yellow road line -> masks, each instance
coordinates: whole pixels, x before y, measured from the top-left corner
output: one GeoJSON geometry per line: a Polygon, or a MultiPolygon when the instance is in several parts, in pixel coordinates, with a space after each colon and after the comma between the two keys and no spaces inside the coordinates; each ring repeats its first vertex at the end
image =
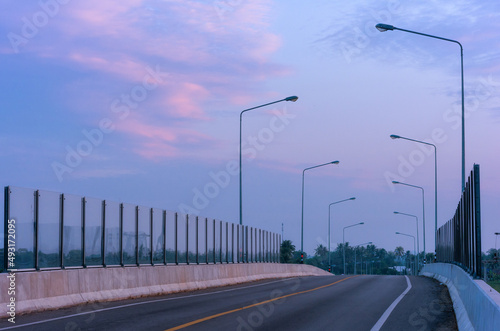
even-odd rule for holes
{"type": "Polygon", "coordinates": [[[264,301],[250,305],[224,312],[216,314],[199,319],[171,328],[164,330],[169,331],[179,330],[187,327],[193,325],[209,320],[236,312],[244,310],[251,308],[271,302],[275,301],[289,297],[314,291],[331,286],[346,280],[358,276],[352,276],[350,277],[344,278],[335,282],[315,288],[298,292],[293,293],[264,301]]]}

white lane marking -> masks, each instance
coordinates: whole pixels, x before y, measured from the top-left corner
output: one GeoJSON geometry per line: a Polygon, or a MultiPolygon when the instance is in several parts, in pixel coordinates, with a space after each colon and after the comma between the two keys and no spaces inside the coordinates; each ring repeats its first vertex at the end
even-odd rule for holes
{"type": "Polygon", "coordinates": [[[118,309],[134,306],[152,303],[168,301],[190,298],[215,294],[233,291],[243,289],[255,287],[262,286],[278,282],[282,282],[294,278],[290,277],[261,284],[251,285],[243,287],[240,287],[213,292],[197,294],[195,294],[179,297],[160,299],[134,303],[106,308],[89,311],[75,314],[58,317],[40,321],[28,323],[20,325],[2,328],[0,330],[7,330],[14,329],[27,326],[40,324],[84,315],[118,309]]]}
{"type": "Polygon", "coordinates": [[[397,305],[410,290],[412,287],[411,283],[408,277],[408,276],[405,275],[407,283],[407,287],[405,291],[390,305],[377,322],[372,328],[371,331],[379,331],[390,315],[397,305]]]}

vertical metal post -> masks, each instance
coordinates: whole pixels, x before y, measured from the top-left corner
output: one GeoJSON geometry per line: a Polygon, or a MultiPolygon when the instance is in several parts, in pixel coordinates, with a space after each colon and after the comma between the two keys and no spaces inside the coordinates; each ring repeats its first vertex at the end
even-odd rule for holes
{"type": "Polygon", "coordinates": [[[205,250],[205,254],[206,264],[210,263],[209,262],[208,257],[208,218],[205,218],[205,250]]]}
{"type": "MultiPolygon", "coordinates": [[[[60,194],[59,216],[60,222],[59,220],[60,230],[59,244],[60,262],[60,268],[64,270],[64,254],[63,250],[64,244],[63,246],[63,241],[64,235],[63,237],[64,225],[64,203],[65,197],[64,199],[64,194],[60,194]]],[[[7,233],[4,234],[7,235],[7,233]]]]}
{"type": "Polygon", "coordinates": [[[254,262],[253,247],[254,246],[253,239],[253,228],[251,227],[249,228],[250,232],[250,262],[254,262]]]}
{"type": "Polygon", "coordinates": [[[189,265],[189,216],[190,215],[186,214],[186,229],[185,227],[186,233],[186,247],[185,245],[186,253],[186,259],[185,263],[189,265]]]}
{"type": "Polygon", "coordinates": [[[178,237],[177,239],[178,233],[178,215],[179,214],[175,213],[174,226],[175,235],[174,238],[175,262],[176,265],[178,265],[178,237]]]}
{"type": "Polygon", "coordinates": [[[124,233],[123,228],[123,215],[124,207],[123,203],[120,203],[119,220],[119,248],[120,260],[120,264],[123,268],[124,265],[123,252],[123,237],[124,233]]]}
{"type": "Polygon", "coordinates": [[[216,258],[216,232],[215,219],[212,220],[213,228],[213,259],[215,265],[217,263],[216,258]]]}
{"type": "Polygon", "coordinates": [[[103,267],[106,267],[105,258],[105,232],[106,224],[105,220],[106,208],[106,200],[104,200],[102,201],[102,205],[101,216],[102,214],[101,221],[102,230],[101,241],[101,247],[102,263],[103,267]]]}
{"type": "MultiPolygon", "coordinates": [[[[4,187],[4,244],[3,242],[4,252],[3,269],[6,270],[12,269],[16,269],[16,265],[14,264],[12,268],[9,268],[8,251],[8,241],[9,235],[8,222],[10,219],[10,196],[11,192],[9,186],[4,187]]],[[[15,264],[15,259],[14,262],[15,264]]]]}
{"type": "Polygon", "coordinates": [[[139,233],[139,223],[138,225],[139,219],[139,206],[136,206],[135,213],[135,245],[136,265],[138,266],[140,265],[139,254],[139,239],[138,241],[139,233]]]}
{"type": "Polygon", "coordinates": [[[236,237],[237,254],[237,263],[240,263],[240,252],[239,237],[240,227],[239,225],[237,226],[236,237]]]}
{"type": "Polygon", "coordinates": [[[154,250],[153,249],[154,242],[153,237],[153,219],[154,213],[153,208],[150,208],[150,259],[151,265],[154,265],[154,261],[153,254],[154,250]]]}
{"type": "Polygon", "coordinates": [[[196,228],[195,232],[196,236],[196,263],[198,266],[199,262],[199,227],[199,219],[197,215],[195,220],[196,228]]]}
{"type": "Polygon", "coordinates": [[[223,241],[222,234],[223,233],[222,228],[222,221],[219,221],[220,234],[219,237],[220,241],[219,250],[219,257],[221,265],[223,261],[222,258],[222,246],[223,241]]]}
{"type": "Polygon", "coordinates": [[[245,262],[248,263],[249,261],[249,246],[248,242],[249,236],[249,227],[247,226],[245,226],[245,262]]]}
{"type": "Polygon", "coordinates": [[[231,239],[231,262],[234,263],[234,223],[232,223],[231,228],[232,228],[231,239]]]}
{"type": "Polygon", "coordinates": [[[38,251],[39,235],[39,189],[34,192],[34,230],[35,234],[34,239],[34,247],[35,269],[39,271],[39,255],[38,251]]]}
{"type": "Polygon", "coordinates": [[[86,258],[85,260],[86,254],[86,247],[85,243],[86,237],[85,232],[86,224],[86,198],[82,196],[82,210],[81,208],[82,214],[82,245],[82,264],[83,268],[86,268],[86,258]]]}
{"type": "Polygon", "coordinates": [[[166,265],[167,265],[166,251],[166,239],[167,241],[166,233],[167,235],[166,228],[166,210],[163,210],[162,213],[163,239],[163,264],[166,265]]]}
{"type": "Polygon", "coordinates": [[[228,252],[229,254],[228,243],[229,245],[228,241],[229,233],[228,235],[229,224],[226,222],[225,221],[226,227],[226,232],[225,230],[226,236],[226,263],[229,263],[229,257],[228,252]]]}

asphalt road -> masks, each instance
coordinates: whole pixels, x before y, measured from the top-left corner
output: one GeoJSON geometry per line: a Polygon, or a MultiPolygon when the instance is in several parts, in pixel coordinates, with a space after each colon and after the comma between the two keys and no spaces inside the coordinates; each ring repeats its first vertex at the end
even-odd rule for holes
{"type": "MultiPolygon", "coordinates": [[[[14,330],[220,330],[350,330],[457,330],[452,304],[446,287],[434,280],[422,277],[388,276],[326,276],[264,281],[208,290],[107,303],[99,303],[33,314],[17,316],[14,330]]],[[[0,322],[0,330],[9,329],[14,326],[3,318],[0,322]]]]}

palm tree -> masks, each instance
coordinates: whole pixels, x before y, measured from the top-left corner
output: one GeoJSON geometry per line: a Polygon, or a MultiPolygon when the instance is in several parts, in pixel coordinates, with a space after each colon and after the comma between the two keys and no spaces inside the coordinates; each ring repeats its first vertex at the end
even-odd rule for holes
{"type": "Polygon", "coordinates": [[[292,260],[295,251],[295,247],[292,243],[291,240],[284,240],[281,245],[280,253],[281,257],[281,262],[284,263],[290,263],[292,260]]]}
{"type": "Polygon", "coordinates": [[[401,258],[404,254],[405,252],[403,247],[402,246],[398,246],[394,251],[395,254],[400,260],[401,258]]]}
{"type": "Polygon", "coordinates": [[[328,249],[324,246],[321,244],[319,244],[317,248],[315,250],[315,256],[322,257],[322,258],[326,257],[328,253],[328,249]]]}

